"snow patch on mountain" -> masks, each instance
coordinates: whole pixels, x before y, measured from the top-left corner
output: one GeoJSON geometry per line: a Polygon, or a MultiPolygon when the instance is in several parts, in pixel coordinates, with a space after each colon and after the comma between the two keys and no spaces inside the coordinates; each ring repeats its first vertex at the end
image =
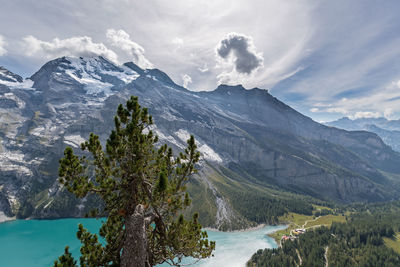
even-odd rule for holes
{"type": "Polygon", "coordinates": [[[32,80],[28,79],[26,79],[21,82],[14,81],[12,82],[0,79],[0,84],[2,84],[7,86],[13,89],[13,88],[18,89],[27,89],[34,90],[33,86],[34,82],[32,80]]]}
{"type": "Polygon", "coordinates": [[[129,68],[125,66],[121,66],[122,72],[114,71],[103,71],[102,73],[107,75],[114,76],[121,80],[122,81],[126,84],[130,83],[138,78],[140,75],[136,72],[129,68]]]}
{"type": "Polygon", "coordinates": [[[183,129],[179,129],[179,130],[175,132],[175,134],[179,139],[185,143],[186,143],[186,141],[190,138],[190,134],[185,130],[183,129]]]}
{"type": "Polygon", "coordinates": [[[147,74],[146,77],[151,79],[155,81],[159,81],[158,80],[155,76],[147,74]]]}
{"type": "Polygon", "coordinates": [[[15,102],[17,105],[19,109],[23,109],[25,106],[25,102],[23,101],[15,95],[12,93],[7,93],[3,94],[3,96],[0,96],[0,99],[7,99],[15,101],[15,102]]]}
{"type": "Polygon", "coordinates": [[[185,147],[173,137],[169,135],[163,133],[160,129],[156,128],[153,130],[158,137],[161,142],[170,142],[168,143],[173,144],[182,149],[186,148],[185,147]]]}
{"type": "Polygon", "coordinates": [[[0,77],[4,79],[4,80],[7,79],[11,81],[9,82],[18,82],[18,79],[13,75],[12,74],[12,73],[7,70],[3,68],[0,68],[0,77]]]}
{"type": "MultiPolygon", "coordinates": [[[[200,140],[196,140],[196,145],[198,146],[198,150],[201,154],[201,157],[206,160],[217,162],[221,163],[223,161],[221,157],[209,146],[207,144],[203,144],[200,140]]],[[[190,138],[190,134],[185,130],[183,129],[179,129],[179,130],[175,132],[175,135],[182,141],[186,144],[186,141],[190,138]]]]}
{"type": "Polygon", "coordinates": [[[33,81],[29,79],[24,79],[20,76],[16,74],[11,72],[3,67],[0,66],[0,84],[5,85],[11,88],[26,89],[32,89],[33,83],[33,81]]]}
{"type": "Polygon", "coordinates": [[[88,75],[88,73],[84,72],[81,74],[82,78],[80,78],[71,70],[67,70],[66,73],[75,80],[79,83],[84,85],[84,89],[86,90],[87,94],[91,94],[92,95],[97,94],[104,93],[104,95],[108,96],[112,94],[111,90],[112,84],[103,82],[98,78],[95,77],[98,75],[88,75]]]}
{"type": "Polygon", "coordinates": [[[223,160],[222,159],[215,151],[206,144],[202,144],[198,149],[198,150],[201,154],[202,157],[207,160],[217,162],[222,163],[223,160]]]}
{"type": "Polygon", "coordinates": [[[3,67],[0,66],[0,81],[16,82],[17,83],[23,82],[23,78],[20,76],[16,74],[15,74],[8,70],[3,67]]]}
{"type": "Polygon", "coordinates": [[[102,57],[86,58],[81,57],[77,58],[73,57],[65,57],[69,64],[60,64],[61,69],[65,69],[65,73],[69,75],[74,80],[83,85],[88,94],[93,95],[100,94],[102,93],[107,96],[112,94],[111,88],[115,85],[107,81],[108,76],[116,78],[126,84],[127,84],[137,79],[140,75],[131,69],[125,66],[118,67],[102,57]]]}
{"type": "Polygon", "coordinates": [[[81,143],[85,142],[85,139],[79,135],[67,135],[69,136],[64,136],[64,143],[66,143],[66,144],[76,148],[79,148],[81,143]]]}

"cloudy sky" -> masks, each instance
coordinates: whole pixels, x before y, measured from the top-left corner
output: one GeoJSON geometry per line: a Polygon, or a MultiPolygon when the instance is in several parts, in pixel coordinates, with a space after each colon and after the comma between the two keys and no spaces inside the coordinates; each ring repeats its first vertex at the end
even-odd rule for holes
{"type": "Polygon", "coordinates": [[[219,83],[242,84],[247,88],[257,87],[269,90],[271,94],[318,121],[324,121],[346,116],[353,118],[383,116],[393,119],[400,119],[400,1],[344,0],[327,1],[235,0],[205,0],[158,0],[51,0],[0,0],[0,65],[25,77],[30,76],[47,61],[65,55],[85,56],[102,55],[119,64],[132,61],[144,68],[159,68],[168,74],[175,82],[195,91],[215,89],[219,83]]]}

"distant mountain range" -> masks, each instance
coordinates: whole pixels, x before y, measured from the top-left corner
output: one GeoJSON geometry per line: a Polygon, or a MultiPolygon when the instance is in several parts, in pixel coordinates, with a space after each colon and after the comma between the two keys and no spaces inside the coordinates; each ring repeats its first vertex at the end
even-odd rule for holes
{"type": "Polygon", "coordinates": [[[102,141],[106,139],[113,126],[113,117],[118,104],[124,103],[130,95],[136,95],[143,106],[147,106],[155,121],[154,131],[162,142],[166,142],[177,151],[184,148],[186,140],[190,134],[195,134],[202,157],[199,173],[187,187],[193,198],[193,210],[199,211],[204,225],[228,229],[243,227],[261,220],[253,204],[257,203],[269,212],[269,205],[280,205],[289,210],[296,209],[297,203],[311,201],[331,201],[341,203],[360,201],[385,201],[399,198],[400,154],[384,143],[377,134],[364,131],[348,131],[320,124],[294,110],[274,97],[266,90],[255,88],[248,90],[240,86],[219,85],[216,90],[209,92],[192,92],[176,84],[163,72],[157,69],[142,69],[131,62],[118,66],[102,57],[63,57],[48,62],[27,80],[0,67],[0,214],[22,218],[51,218],[81,216],[93,205],[98,205],[95,199],[76,200],[59,187],[57,180],[58,161],[67,145],[79,151],[78,146],[92,132],[99,134],[102,141]]]}
{"type": "Polygon", "coordinates": [[[335,127],[351,131],[358,131],[362,130],[371,132],[375,133],[382,138],[385,143],[392,147],[393,150],[400,152],[400,120],[389,120],[383,117],[379,118],[361,118],[352,120],[347,117],[342,118],[331,122],[327,122],[326,125],[335,127]]]}

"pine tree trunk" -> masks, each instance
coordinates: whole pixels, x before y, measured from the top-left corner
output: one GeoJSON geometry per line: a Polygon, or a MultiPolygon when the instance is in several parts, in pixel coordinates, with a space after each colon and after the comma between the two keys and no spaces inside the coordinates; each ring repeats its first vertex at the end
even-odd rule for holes
{"type": "Polygon", "coordinates": [[[137,205],[134,213],[128,218],[125,225],[126,229],[126,236],[124,242],[123,249],[121,257],[121,267],[145,267],[147,259],[147,250],[146,252],[147,244],[145,224],[144,211],[143,205],[137,205]]]}

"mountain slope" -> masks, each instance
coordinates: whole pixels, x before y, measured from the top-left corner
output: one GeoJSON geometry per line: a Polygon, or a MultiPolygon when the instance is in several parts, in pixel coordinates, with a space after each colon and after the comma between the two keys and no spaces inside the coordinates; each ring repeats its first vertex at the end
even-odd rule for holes
{"type": "MultiPolygon", "coordinates": [[[[322,125],[299,113],[275,98],[265,90],[255,88],[248,91],[241,86],[230,86],[222,85],[212,92],[191,92],[176,84],[164,73],[158,69],[144,70],[130,62],[118,67],[103,57],[81,58],[62,57],[47,63],[29,79],[24,81],[0,82],[0,210],[9,216],[16,214],[21,217],[59,217],[83,215],[91,205],[97,205],[95,199],[76,200],[60,189],[56,180],[58,163],[64,149],[68,145],[78,150],[79,144],[93,132],[98,133],[104,142],[113,126],[113,117],[118,104],[124,103],[130,95],[136,95],[143,106],[147,106],[155,121],[154,131],[162,142],[166,142],[177,151],[184,147],[189,134],[195,134],[202,157],[199,176],[188,186],[194,199],[194,208],[203,211],[205,225],[229,229],[261,222],[262,215],[255,211],[249,212],[251,203],[243,209],[245,200],[262,203],[265,207],[281,205],[284,210],[302,209],[307,211],[307,200],[341,202],[390,200],[398,197],[397,182],[386,177],[383,173],[400,174],[400,155],[392,150],[375,134],[366,132],[350,132],[322,125]]],[[[262,220],[273,220],[274,216],[280,216],[277,211],[262,220]]]]}
{"type": "Polygon", "coordinates": [[[22,77],[18,75],[13,73],[5,68],[1,66],[0,67],[0,81],[4,82],[8,82],[12,83],[19,82],[19,83],[23,82],[23,78],[22,77]]]}
{"type": "Polygon", "coordinates": [[[385,118],[366,118],[356,119],[352,120],[346,117],[334,121],[325,123],[327,125],[340,128],[351,131],[359,130],[357,131],[363,130],[375,133],[387,144],[392,147],[394,151],[400,152],[400,120],[389,120],[385,118]]]}

